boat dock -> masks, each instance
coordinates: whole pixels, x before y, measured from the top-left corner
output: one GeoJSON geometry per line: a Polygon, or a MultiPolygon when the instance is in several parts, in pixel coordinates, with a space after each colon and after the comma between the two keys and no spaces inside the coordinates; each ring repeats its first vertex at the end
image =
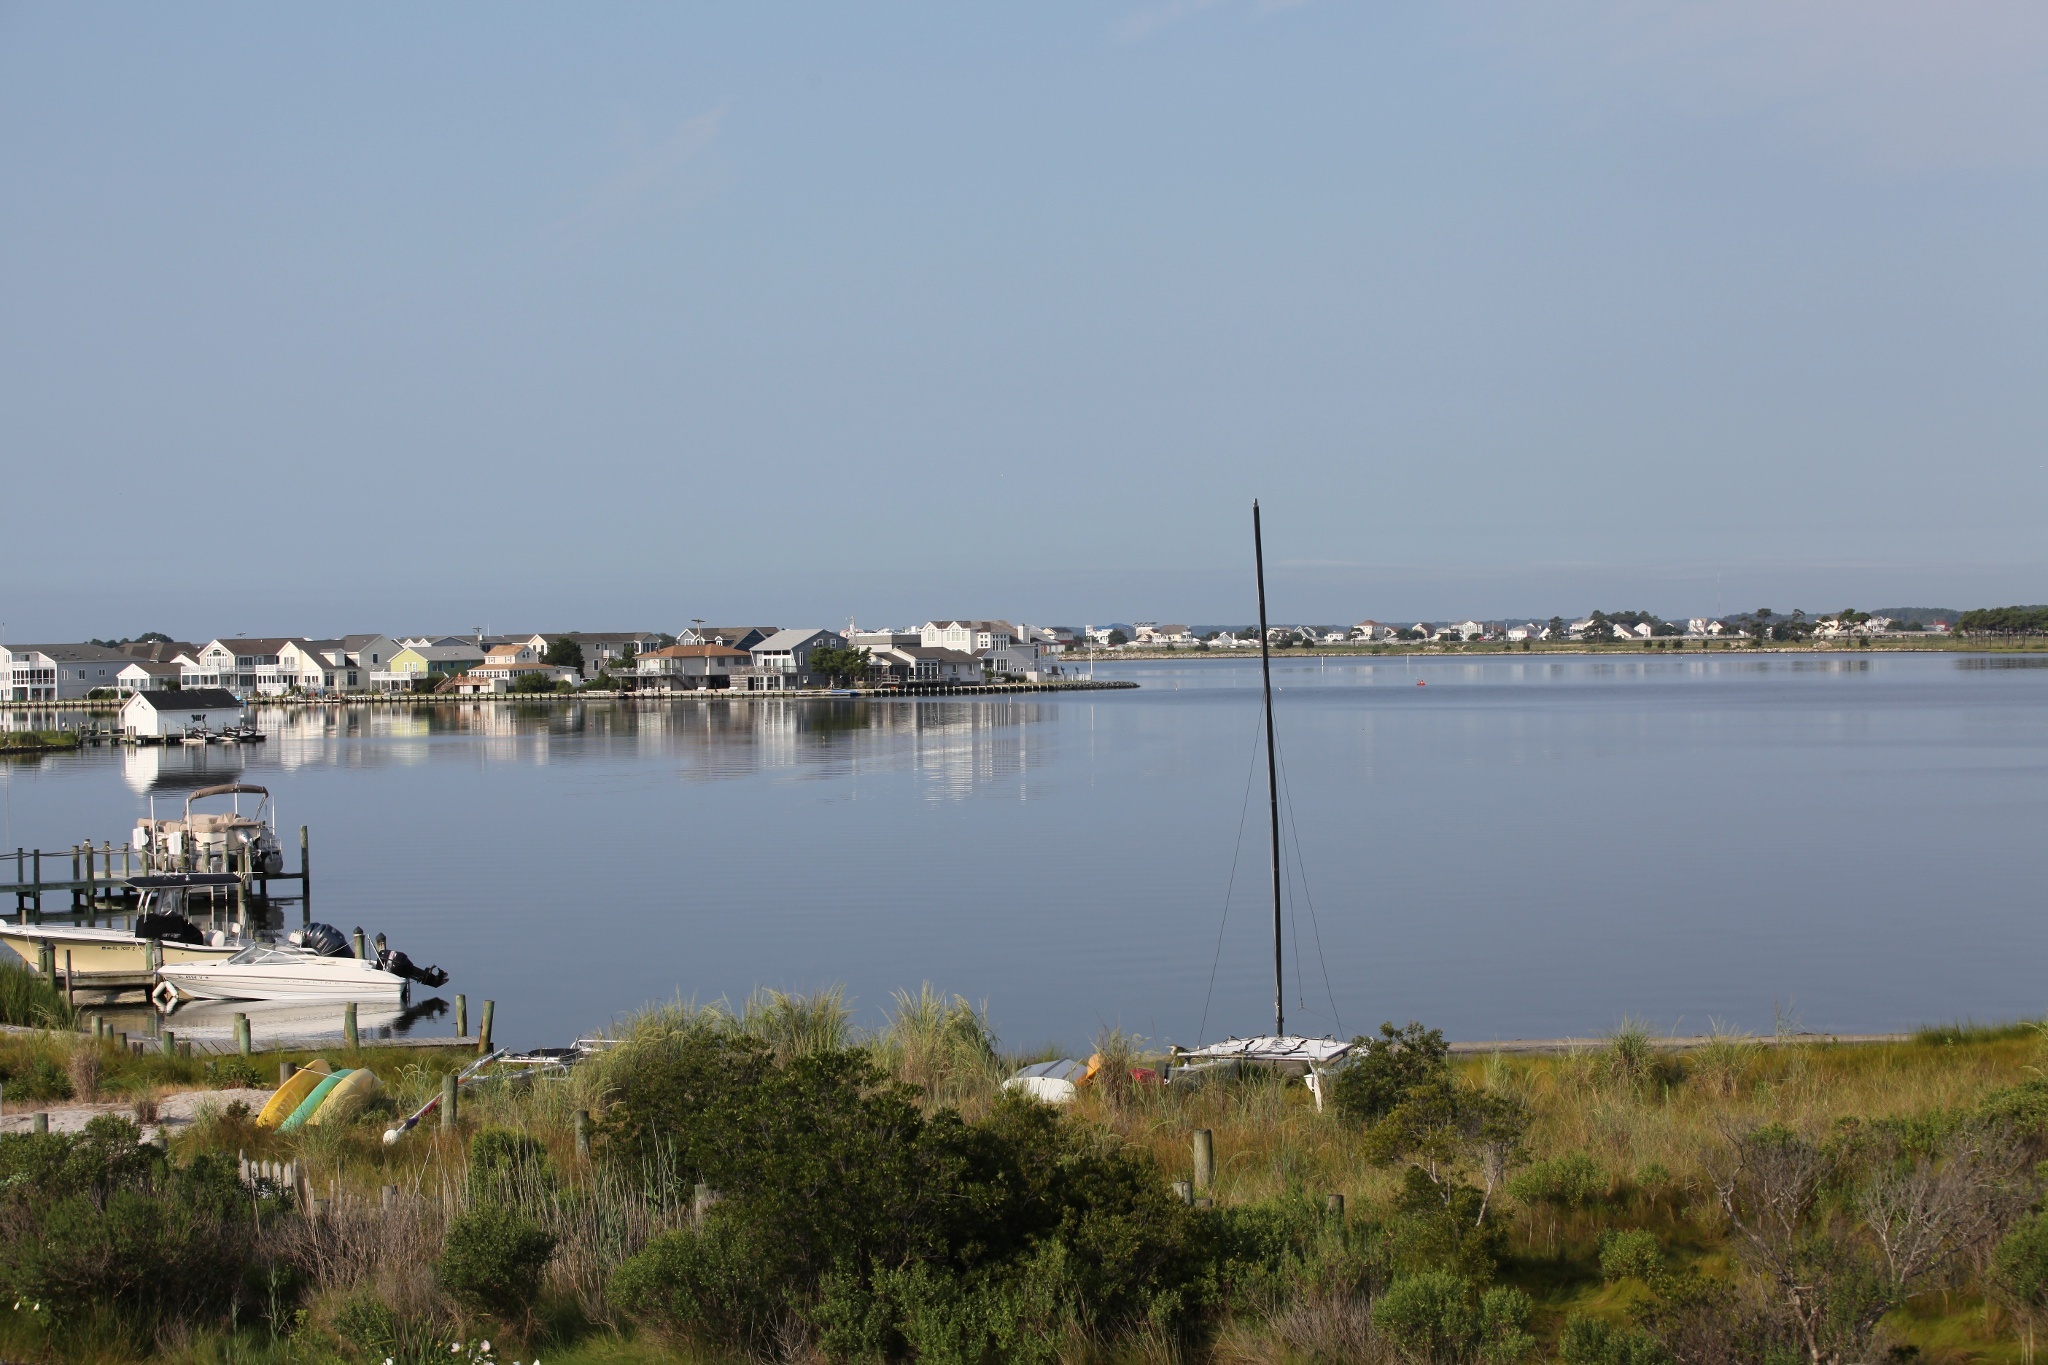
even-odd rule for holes
{"type": "Polygon", "coordinates": [[[231,856],[223,869],[173,866],[124,844],[85,842],[62,850],[18,849],[11,859],[0,853],[0,906],[12,895],[15,922],[25,925],[56,921],[96,925],[101,919],[116,920],[135,912],[138,896],[129,882],[134,877],[204,870],[225,871],[238,879],[223,900],[230,903],[237,919],[245,919],[250,907],[274,907],[296,899],[302,909],[302,922],[310,921],[310,860],[308,826],[299,829],[299,870],[266,872],[245,856],[231,856]]]}

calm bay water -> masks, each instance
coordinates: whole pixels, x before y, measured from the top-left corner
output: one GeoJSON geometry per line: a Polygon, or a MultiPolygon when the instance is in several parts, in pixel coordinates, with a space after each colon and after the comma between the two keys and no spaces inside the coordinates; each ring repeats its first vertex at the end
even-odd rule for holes
{"type": "MultiPolygon", "coordinates": [[[[313,828],[316,918],[375,931],[454,975],[446,991],[497,999],[501,1036],[516,1043],[561,1043],[647,1001],[843,984],[865,1024],[878,1022],[892,990],[925,982],[985,1003],[1006,1044],[1084,1044],[1105,1024],[1184,1044],[1271,1025],[1271,947],[1262,775],[1256,784],[1257,660],[1193,660],[1099,669],[1143,684],[1138,691],[939,700],[265,709],[260,749],[99,751],[0,765],[5,848],[120,838],[147,805],[238,774],[273,790],[283,826],[313,828]]],[[[2048,819],[2048,671],[1963,655],[1288,661],[1276,665],[1278,727],[1289,802],[1289,1026],[1347,1034],[1415,1016],[1468,1039],[1598,1032],[1633,1014],[1665,1028],[1704,1029],[1710,1020],[1766,1032],[1782,1012],[1806,1028],[1870,1032],[1962,1017],[2005,1018],[2048,1010],[2048,931],[2040,850],[2048,819]]]]}

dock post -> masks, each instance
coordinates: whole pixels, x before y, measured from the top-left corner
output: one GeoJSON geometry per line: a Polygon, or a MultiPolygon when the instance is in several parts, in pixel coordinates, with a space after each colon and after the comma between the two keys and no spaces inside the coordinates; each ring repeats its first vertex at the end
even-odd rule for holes
{"type": "Polygon", "coordinates": [[[303,825],[299,831],[302,928],[310,924],[310,872],[308,827],[303,825]]]}
{"type": "Polygon", "coordinates": [[[75,1006],[75,1000],[72,951],[67,949],[65,953],[65,965],[64,969],[65,985],[65,995],[67,1006],[75,1006]]]}
{"type": "Polygon", "coordinates": [[[233,1015],[235,1037],[239,1054],[246,1057],[253,1054],[253,1042],[249,1017],[246,1013],[238,1012],[233,1015]]]}
{"type": "Polygon", "coordinates": [[[488,1055],[491,1050],[494,1008],[494,1000],[486,999],[483,1003],[479,1030],[478,1055],[488,1055]]]}
{"type": "Polygon", "coordinates": [[[358,925],[353,932],[352,939],[354,954],[358,960],[366,960],[366,948],[364,931],[358,925]]]}
{"type": "Polygon", "coordinates": [[[441,1119],[441,1128],[445,1131],[454,1131],[458,1123],[459,1088],[456,1073],[450,1072],[443,1075],[442,1082],[440,1111],[441,1119]]]}
{"type": "Polygon", "coordinates": [[[84,864],[85,874],[84,902],[88,926],[96,925],[97,890],[95,871],[96,851],[88,840],[85,846],[84,864]]]}
{"type": "Polygon", "coordinates": [[[280,1061],[279,1066],[279,1079],[278,1083],[280,1088],[289,1082],[298,1069],[296,1065],[289,1061],[280,1061]]]}
{"type": "Polygon", "coordinates": [[[456,1037],[461,1038],[469,1037],[466,994],[458,993],[455,998],[455,1017],[456,1037]]]}
{"type": "Polygon", "coordinates": [[[175,1058],[178,1054],[176,1032],[166,1029],[161,1036],[161,1054],[167,1058],[175,1058]]]}
{"type": "Polygon", "coordinates": [[[82,882],[80,860],[80,849],[78,845],[74,845],[71,851],[72,865],[71,910],[75,916],[82,908],[80,887],[82,882]]]}
{"type": "Polygon", "coordinates": [[[1185,1205],[1191,1206],[1194,1201],[1194,1187],[1191,1181],[1182,1180],[1173,1182],[1172,1189],[1175,1196],[1185,1205]]]}
{"type": "Polygon", "coordinates": [[[588,1160],[591,1154],[590,1113],[587,1109],[579,1109],[574,1112],[575,1151],[579,1159],[588,1160]]]}
{"type": "Polygon", "coordinates": [[[42,921],[42,888],[40,868],[41,849],[33,850],[32,867],[34,883],[33,890],[33,904],[34,922],[39,925],[42,921]]]}
{"type": "Polygon", "coordinates": [[[125,1053],[130,1051],[129,1036],[126,1031],[118,1031],[112,1035],[118,1050],[125,1053]]]}
{"type": "Polygon", "coordinates": [[[1206,1192],[1214,1183],[1214,1155],[1213,1132],[1209,1129],[1196,1129],[1193,1135],[1194,1189],[1206,1192]]]}
{"type": "Polygon", "coordinates": [[[358,1016],[357,1002],[351,1001],[344,1004],[343,1025],[344,1040],[347,1048],[352,1051],[359,1049],[358,1016]]]}
{"type": "Polygon", "coordinates": [[[47,1134],[49,1130],[49,1114],[45,1111],[34,1113],[31,1117],[31,1132],[38,1134],[47,1134]]]}
{"type": "Polygon", "coordinates": [[[28,910],[29,900],[23,889],[25,885],[25,849],[18,846],[16,855],[17,863],[15,882],[17,902],[17,921],[22,924],[28,924],[28,910]]]}

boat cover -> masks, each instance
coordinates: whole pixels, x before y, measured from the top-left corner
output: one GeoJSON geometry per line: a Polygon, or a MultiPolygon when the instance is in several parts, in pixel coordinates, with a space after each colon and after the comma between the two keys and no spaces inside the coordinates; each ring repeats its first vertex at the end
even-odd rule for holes
{"type": "Polygon", "coordinates": [[[1353,1050],[1355,1043],[1326,1038],[1313,1038],[1291,1035],[1265,1035],[1242,1039],[1233,1039],[1196,1049],[1180,1051],[1176,1060],[1239,1060],[1259,1062],[1288,1062],[1325,1065],[1341,1060],[1353,1050]]]}
{"type": "Polygon", "coordinates": [[[354,958],[350,940],[332,925],[316,921],[308,924],[298,937],[299,945],[322,956],[346,958],[354,958]]]}
{"type": "Polygon", "coordinates": [[[1070,1058],[1027,1066],[1004,1082],[1003,1089],[1021,1091],[1045,1102],[1059,1104],[1070,1102],[1077,1097],[1079,1083],[1088,1077],[1088,1066],[1070,1058]]]}

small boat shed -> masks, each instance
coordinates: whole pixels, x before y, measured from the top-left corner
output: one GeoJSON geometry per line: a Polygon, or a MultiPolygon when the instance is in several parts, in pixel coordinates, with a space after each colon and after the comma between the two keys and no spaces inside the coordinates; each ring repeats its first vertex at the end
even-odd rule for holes
{"type": "Polygon", "coordinates": [[[196,732],[219,734],[222,729],[242,722],[244,704],[226,689],[203,689],[139,691],[130,696],[120,709],[119,718],[123,732],[136,738],[153,739],[173,738],[196,732]]]}

